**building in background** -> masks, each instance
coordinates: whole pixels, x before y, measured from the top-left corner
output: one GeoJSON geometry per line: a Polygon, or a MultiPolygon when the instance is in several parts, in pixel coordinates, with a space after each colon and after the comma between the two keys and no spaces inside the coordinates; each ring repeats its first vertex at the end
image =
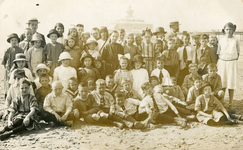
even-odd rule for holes
{"type": "Polygon", "coordinates": [[[130,5],[127,11],[126,10],[127,15],[126,17],[115,21],[116,22],[110,23],[109,28],[110,29],[112,30],[125,29],[126,32],[131,32],[135,34],[141,34],[142,30],[146,29],[144,28],[148,28],[152,29],[153,27],[153,25],[148,23],[145,23],[144,20],[134,18],[133,13],[134,12],[131,8],[131,6],[130,5]]]}

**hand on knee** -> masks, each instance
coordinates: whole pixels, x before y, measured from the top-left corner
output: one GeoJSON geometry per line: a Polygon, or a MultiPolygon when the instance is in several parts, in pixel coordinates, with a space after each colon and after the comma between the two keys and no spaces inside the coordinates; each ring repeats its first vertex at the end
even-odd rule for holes
{"type": "Polygon", "coordinates": [[[218,92],[218,96],[221,98],[223,98],[225,93],[223,92],[225,91],[221,90],[218,92]]]}

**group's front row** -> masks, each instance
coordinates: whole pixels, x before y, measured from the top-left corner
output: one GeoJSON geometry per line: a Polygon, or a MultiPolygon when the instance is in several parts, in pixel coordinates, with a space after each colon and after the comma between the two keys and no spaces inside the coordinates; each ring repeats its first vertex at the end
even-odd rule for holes
{"type": "Polygon", "coordinates": [[[9,96],[15,97],[9,105],[2,118],[8,118],[8,123],[0,132],[0,139],[4,140],[12,135],[21,131],[35,129],[40,127],[39,121],[43,120],[53,126],[63,125],[72,126],[74,121],[84,120],[85,122],[93,124],[103,124],[116,126],[120,128],[125,127],[139,129],[147,127],[149,123],[158,124],[163,124],[174,123],[182,127],[186,127],[188,121],[198,121],[209,125],[234,124],[238,122],[234,119],[239,119],[239,116],[235,114],[229,114],[223,105],[212,93],[212,88],[209,82],[204,82],[198,89],[197,86],[201,79],[195,79],[193,88],[196,90],[200,90],[201,95],[197,97],[194,103],[188,103],[181,101],[177,98],[167,95],[166,87],[161,85],[156,85],[154,88],[151,83],[147,82],[142,85],[143,97],[141,101],[139,97],[138,98],[132,89],[131,81],[127,80],[122,80],[122,85],[121,90],[114,91],[106,89],[107,84],[105,80],[99,79],[95,82],[96,88],[91,92],[87,82],[81,82],[78,86],[78,82],[76,78],[70,78],[69,83],[69,89],[63,94],[63,84],[59,81],[54,81],[50,87],[49,83],[49,76],[45,75],[40,76],[39,80],[42,85],[42,87],[37,90],[35,96],[33,96],[33,92],[32,83],[27,79],[23,70],[16,70],[14,74],[14,79],[16,79],[16,83],[9,89],[9,96]],[[11,90],[19,90],[19,94],[15,95],[11,95],[11,90]],[[114,92],[114,97],[113,99],[112,92],[114,92]],[[188,108],[192,105],[193,109],[188,108]]]}

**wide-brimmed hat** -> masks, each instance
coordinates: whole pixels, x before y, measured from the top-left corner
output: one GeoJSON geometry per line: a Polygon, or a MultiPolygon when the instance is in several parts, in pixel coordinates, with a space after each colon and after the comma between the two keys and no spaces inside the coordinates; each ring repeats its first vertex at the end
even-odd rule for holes
{"type": "Polygon", "coordinates": [[[47,36],[49,39],[51,34],[56,34],[58,38],[59,36],[60,38],[60,35],[57,30],[53,29],[51,29],[47,35],[47,36]]]}
{"type": "Polygon", "coordinates": [[[32,36],[32,38],[31,42],[38,41],[43,41],[42,36],[40,34],[36,33],[32,36]]]}
{"type": "Polygon", "coordinates": [[[86,58],[91,58],[93,62],[94,58],[92,57],[93,56],[87,53],[84,53],[82,57],[81,58],[81,62],[83,63],[85,61],[82,61],[86,58]]]}
{"type": "Polygon", "coordinates": [[[163,27],[159,27],[157,28],[156,28],[155,32],[153,32],[154,35],[158,33],[165,33],[163,34],[167,33],[164,29],[163,27]]]}
{"type": "Polygon", "coordinates": [[[16,33],[13,33],[9,35],[7,41],[9,43],[11,42],[9,41],[13,38],[17,38],[19,43],[20,41],[20,39],[16,33]]]}
{"type": "Polygon", "coordinates": [[[16,69],[18,70],[14,71],[14,75],[13,76],[15,80],[16,78],[21,77],[28,78],[25,73],[25,71],[21,69],[16,69]]]}
{"type": "Polygon", "coordinates": [[[204,81],[201,86],[200,89],[200,91],[201,95],[205,87],[210,86],[212,88],[211,84],[209,82],[205,81],[204,81]]]}
{"type": "Polygon", "coordinates": [[[21,53],[17,53],[15,56],[15,60],[13,60],[13,62],[22,61],[27,61],[26,56],[25,54],[21,53]]]}
{"type": "Polygon", "coordinates": [[[195,32],[191,34],[191,37],[194,38],[196,37],[199,38],[201,34],[197,32],[195,32]]]}
{"type": "Polygon", "coordinates": [[[98,43],[97,42],[94,38],[89,38],[87,41],[85,46],[87,46],[92,43],[95,43],[97,47],[98,43]]]}
{"type": "Polygon", "coordinates": [[[61,61],[65,59],[71,59],[69,60],[73,59],[68,52],[62,52],[59,57],[59,60],[57,61],[61,61]]]}
{"type": "Polygon", "coordinates": [[[142,62],[140,63],[144,64],[142,55],[138,54],[136,54],[133,58],[133,63],[136,62],[142,62]]]}
{"type": "Polygon", "coordinates": [[[30,18],[26,24],[31,24],[29,23],[35,22],[40,23],[37,18],[31,18],[31,20],[30,18]]]}
{"type": "Polygon", "coordinates": [[[170,22],[170,26],[176,25],[180,25],[178,21],[173,21],[175,22],[170,22]]]}
{"type": "Polygon", "coordinates": [[[40,63],[40,65],[39,63],[35,69],[35,73],[37,74],[37,71],[40,69],[46,69],[48,74],[49,70],[50,72],[50,68],[45,65],[46,64],[40,63]]]}

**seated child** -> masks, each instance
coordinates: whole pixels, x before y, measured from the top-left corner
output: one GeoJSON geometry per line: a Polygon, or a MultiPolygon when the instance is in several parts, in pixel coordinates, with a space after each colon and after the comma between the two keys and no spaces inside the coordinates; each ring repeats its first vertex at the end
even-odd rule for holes
{"type": "MultiPolygon", "coordinates": [[[[50,70],[51,69],[44,64],[40,64],[36,67],[35,71],[35,75],[36,73],[37,77],[34,81],[37,89],[41,87],[41,83],[39,81],[39,77],[43,75],[48,75],[48,74],[50,70]]],[[[52,79],[49,75],[49,84],[53,83],[52,82],[52,79]]]]}
{"type": "Polygon", "coordinates": [[[112,75],[107,75],[105,80],[106,84],[106,90],[105,88],[106,92],[107,92],[111,94],[113,97],[114,95],[114,94],[117,88],[118,84],[114,82],[114,76],[112,75]]]}
{"type": "Polygon", "coordinates": [[[0,140],[4,140],[9,137],[13,134],[19,133],[19,132],[27,130],[27,129],[30,130],[34,129],[35,123],[36,123],[35,118],[36,120],[35,114],[38,109],[38,105],[35,96],[31,95],[30,92],[30,87],[31,83],[28,80],[24,79],[20,82],[20,95],[19,95],[14,99],[13,100],[8,110],[10,111],[10,113],[8,119],[8,125],[4,127],[4,129],[0,131],[0,140]]]}
{"type": "Polygon", "coordinates": [[[159,80],[159,84],[166,85],[171,85],[170,75],[168,71],[165,68],[164,70],[164,66],[165,60],[163,55],[159,57],[158,56],[156,60],[157,64],[157,68],[155,69],[151,72],[151,76],[156,76],[159,80]]]}
{"type": "Polygon", "coordinates": [[[194,79],[193,77],[194,85],[189,89],[186,101],[187,105],[188,105],[187,108],[188,109],[192,111],[195,109],[195,102],[196,98],[200,95],[199,91],[201,87],[202,79],[198,77],[194,77],[194,79]]]}
{"type": "Polygon", "coordinates": [[[72,102],[70,97],[62,92],[63,90],[63,86],[61,82],[59,81],[54,81],[52,84],[52,92],[46,96],[45,100],[44,101],[43,107],[46,112],[45,111],[44,117],[43,117],[46,122],[49,122],[54,125],[63,125],[72,126],[73,122],[72,121],[74,118],[74,116],[70,113],[72,109],[72,102]]]}
{"type": "Polygon", "coordinates": [[[53,80],[55,81],[59,81],[61,82],[63,87],[63,91],[67,91],[66,90],[68,87],[69,80],[72,76],[73,77],[77,78],[77,73],[75,69],[73,67],[69,66],[70,61],[72,58],[68,52],[62,52],[59,57],[59,60],[57,61],[61,62],[62,65],[56,68],[55,68],[53,76],[53,80]]]}
{"type": "Polygon", "coordinates": [[[70,96],[70,97],[73,102],[74,98],[78,95],[78,79],[74,77],[71,77],[69,80],[69,84],[67,90],[65,92],[66,95],[70,96]]]}
{"type": "Polygon", "coordinates": [[[90,77],[87,79],[89,93],[90,93],[95,90],[95,82],[94,78],[90,77]]]}
{"type": "Polygon", "coordinates": [[[73,106],[73,110],[75,118],[84,118],[85,121],[89,123],[94,123],[98,121],[100,117],[96,113],[100,110],[99,107],[99,106],[95,100],[95,99],[92,94],[89,93],[88,87],[86,83],[84,82],[83,82],[78,85],[78,95],[74,100],[73,106]]]}
{"type": "Polygon", "coordinates": [[[192,64],[189,65],[189,70],[190,74],[185,76],[183,83],[181,87],[184,95],[186,97],[190,88],[194,85],[194,81],[193,78],[197,77],[201,78],[201,76],[197,73],[198,69],[198,68],[197,64],[192,63],[192,64]]]}
{"type": "Polygon", "coordinates": [[[143,125],[134,118],[137,113],[137,109],[141,101],[134,99],[130,98],[126,98],[125,93],[122,91],[116,91],[115,96],[116,101],[115,108],[115,115],[122,119],[126,120],[132,123],[129,127],[130,128],[134,127],[134,128],[138,129],[142,128],[143,125]]]}
{"type": "Polygon", "coordinates": [[[137,99],[138,100],[142,100],[142,98],[140,94],[136,91],[133,89],[132,88],[132,84],[130,80],[123,79],[121,82],[122,88],[122,90],[120,91],[124,92],[124,95],[126,99],[129,98],[137,99]]]}
{"type": "Polygon", "coordinates": [[[208,70],[208,74],[202,76],[203,80],[209,82],[212,88],[212,95],[213,95],[224,105],[225,101],[224,103],[224,94],[225,94],[223,90],[222,89],[222,83],[220,75],[217,74],[217,65],[215,64],[210,64],[207,66],[208,70]]]}
{"type": "Polygon", "coordinates": [[[211,126],[220,125],[227,123],[234,124],[235,122],[235,120],[231,119],[230,115],[228,113],[222,104],[215,96],[211,95],[212,91],[212,89],[210,83],[206,82],[202,85],[201,89],[202,95],[198,96],[196,100],[195,107],[195,111],[197,111],[197,115],[196,116],[198,120],[198,121],[211,126]]]}
{"type": "Polygon", "coordinates": [[[51,85],[49,84],[50,80],[49,82],[49,76],[46,74],[42,74],[39,78],[39,79],[41,86],[41,87],[36,90],[35,94],[38,104],[40,113],[41,112],[45,111],[43,109],[43,105],[45,97],[50,93],[51,93],[52,89],[51,85]]]}
{"type": "MultiPolygon", "coordinates": [[[[173,105],[173,104],[164,98],[163,95],[156,90],[155,89],[156,93],[153,93],[153,89],[152,85],[148,82],[142,85],[143,93],[144,91],[145,96],[142,101],[139,107],[139,118],[145,126],[145,128],[150,121],[153,123],[176,123],[182,127],[185,127],[186,125],[186,120],[182,118],[181,117],[177,110],[173,105]]],[[[159,86],[162,88],[160,84],[155,87],[159,86]]]]}
{"type": "Polygon", "coordinates": [[[149,80],[150,84],[154,87],[157,85],[159,85],[159,80],[157,76],[151,76],[149,80]]]}

